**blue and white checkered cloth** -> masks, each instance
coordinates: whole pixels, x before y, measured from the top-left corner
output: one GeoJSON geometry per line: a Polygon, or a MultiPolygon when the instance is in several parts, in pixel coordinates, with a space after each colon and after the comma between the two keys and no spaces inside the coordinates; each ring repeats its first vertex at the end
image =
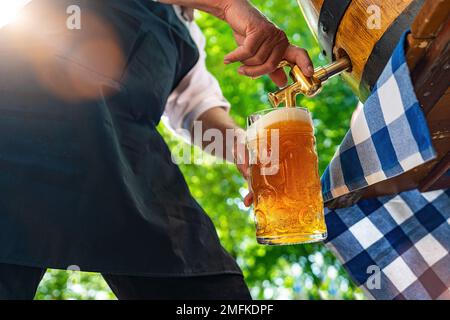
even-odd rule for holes
{"type": "Polygon", "coordinates": [[[346,209],[327,210],[326,217],[328,232],[327,245],[340,260],[356,284],[362,288],[368,296],[377,299],[450,299],[450,189],[429,192],[422,194],[416,190],[404,192],[398,195],[359,201],[356,205],[346,209]]]}
{"type": "Polygon", "coordinates": [[[426,120],[415,94],[404,52],[405,34],[394,52],[362,110],[358,115],[331,162],[322,177],[322,184],[324,200],[328,201],[373,184],[399,175],[435,158],[435,154],[426,120]]]}
{"type": "MultiPolygon", "coordinates": [[[[360,201],[348,208],[331,210],[326,208],[326,219],[329,235],[326,244],[341,261],[351,277],[370,297],[378,299],[450,299],[450,189],[423,193],[416,190],[407,191],[395,196],[382,197],[360,201]]],[[[364,187],[398,175],[434,158],[435,154],[426,121],[415,95],[404,53],[405,33],[371,95],[344,140],[322,178],[324,197],[326,201],[345,195],[364,187]]]]}

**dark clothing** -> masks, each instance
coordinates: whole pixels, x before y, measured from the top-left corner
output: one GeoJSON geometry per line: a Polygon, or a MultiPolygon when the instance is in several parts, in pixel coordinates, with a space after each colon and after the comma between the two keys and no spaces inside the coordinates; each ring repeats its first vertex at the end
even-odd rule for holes
{"type": "Polygon", "coordinates": [[[199,53],[185,26],[177,17],[172,7],[147,0],[41,0],[32,2],[24,11],[27,23],[24,29],[13,25],[0,30],[0,262],[42,268],[66,269],[69,265],[77,265],[81,270],[112,274],[166,277],[242,273],[233,258],[222,248],[211,220],[192,197],[179,169],[172,161],[169,150],[156,128],[160,120],[169,94],[197,61],[199,53]],[[69,30],[66,25],[67,9],[71,4],[81,7],[81,29],[69,30]]]}
{"type": "MultiPolygon", "coordinates": [[[[241,275],[226,274],[222,275],[189,277],[175,278],[159,278],[126,276],[103,274],[103,277],[118,299],[123,300],[251,300],[250,294],[241,275]]],[[[0,300],[29,300],[33,299],[39,284],[45,272],[45,269],[11,265],[0,264],[0,300]]]]}

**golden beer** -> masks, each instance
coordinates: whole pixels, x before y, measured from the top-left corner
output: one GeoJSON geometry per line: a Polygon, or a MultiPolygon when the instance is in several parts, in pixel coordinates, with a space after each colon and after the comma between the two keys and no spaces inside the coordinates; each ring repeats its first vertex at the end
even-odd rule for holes
{"type": "Polygon", "coordinates": [[[290,107],[274,109],[255,114],[249,117],[249,125],[247,133],[247,143],[250,155],[250,186],[254,194],[254,208],[258,242],[262,244],[279,245],[314,242],[324,240],[327,235],[324,217],[322,193],[318,170],[318,159],[315,147],[315,140],[312,120],[308,110],[301,108],[290,107]]]}

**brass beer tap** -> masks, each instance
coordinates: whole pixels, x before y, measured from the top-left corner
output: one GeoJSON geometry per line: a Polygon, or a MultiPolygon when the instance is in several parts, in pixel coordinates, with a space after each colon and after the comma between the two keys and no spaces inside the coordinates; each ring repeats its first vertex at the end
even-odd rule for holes
{"type": "Polygon", "coordinates": [[[286,107],[292,107],[296,106],[296,98],[298,94],[302,94],[308,97],[313,97],[321,91],[323,83],[332,77],[350,69],[351,65],[350,59],[347,57],[343,57],[325,66],[316,68],[313,77],[306,77],[297,65],[292,64],[286,61],[282,61],[278,67],[282,68],[287,66],[291,69],[289,73],[291,80],[292,78],[293,83],[277,91],[278,92],[269,93],[269,99],[273,107],[277,107],[282,103],[284,103],[286,107]]]}

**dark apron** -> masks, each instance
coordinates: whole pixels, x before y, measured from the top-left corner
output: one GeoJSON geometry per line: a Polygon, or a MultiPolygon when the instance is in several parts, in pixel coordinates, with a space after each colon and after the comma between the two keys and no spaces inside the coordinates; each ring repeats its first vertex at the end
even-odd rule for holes
{"type": "Polygon", "coordinates": [[[41,0],[32,2],[24,11],[28,26],[24,27],[12,25],[0,30],[0,263],[5,263],[62,269],[75,265],[86,271],[135,275],[177,276],[228,273],[241,273],[234,260],[221,246],[211,220],[192,197],[178,167],[172,162],[169,150],[156,128],[169,95],[198,59],[198,51],[186,28],[176,15],[172,7],[147,0],[85,0],[41,0]],[[81,30],[70,30],[66,27],[67,7],[75,4],[81,8],[81,30]],[[94,37],[103,34],[111,43],[94,37]],[[113,69],[107,64],[117,59],[113,69]]]}

